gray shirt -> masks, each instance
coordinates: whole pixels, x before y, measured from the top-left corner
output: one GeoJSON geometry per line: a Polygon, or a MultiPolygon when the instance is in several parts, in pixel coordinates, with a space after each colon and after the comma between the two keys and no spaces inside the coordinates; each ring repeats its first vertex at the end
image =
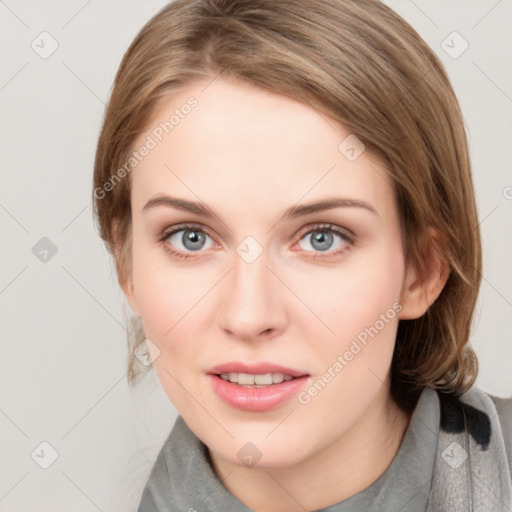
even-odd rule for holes
{"type": "MultiPolygon", "coordinates": [[[[371,486],[336,504],[319,510],[323,512],[426,512],[429,497],[439,434],[440,416],[440,406],[438,394],[431,388],[426,387],[422,391],[400,448],[387,470],[371,486]]],[[[206,446],[193,433],[179,415],[155,462],[141,499],[138,512],[202,512],[206,511],[237,512],[252,512],[226,489],[211,467],[206,446]]]]}

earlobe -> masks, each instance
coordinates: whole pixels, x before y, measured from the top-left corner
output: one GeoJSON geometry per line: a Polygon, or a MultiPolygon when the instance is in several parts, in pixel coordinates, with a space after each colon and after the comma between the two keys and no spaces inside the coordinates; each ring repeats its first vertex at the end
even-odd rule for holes
{"type": "Polygon", "coordinates": [[[441,242],[441,238],[438,233],[432,230],[429,232],[426,253],[428,256],[425,260],[426,267],[423,269],[418,269],[411,265],[408,265],[405,276],[401,299],[402,308],[399,319],[416,319],[422,316],[440,295],[448,279],[450,273],[450,269],[448,264],[442,253],[441,242]]]}

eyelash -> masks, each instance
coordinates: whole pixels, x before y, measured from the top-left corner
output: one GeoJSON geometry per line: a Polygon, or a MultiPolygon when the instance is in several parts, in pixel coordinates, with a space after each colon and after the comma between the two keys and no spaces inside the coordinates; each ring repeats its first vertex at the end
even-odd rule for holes
{"type": "MultiPolygon", "coordinates": [[[[324,259],[329,259],[340,255],[348,250],[348,247],[355,244],[355,236],[347,230],[336,226],[332,224],[327,223],[325,224],[317,224],[306,228],[307,230],[301,232],[299,236],[299,241],[303,239],[305,235],[319,231],[338,234],[348,245],[342,248],[337,250],[337,252],[331,253],[327,256],[319,255],[307,256],[313,260],[324,259]]],[[[164,230],[159,240],[162,244],[172,235],[180,231],[186,231],[188,230],[201,232],[214,239],[207,231],[197,224],[183,224],[164,230]]],[[[171,249],[169,244],[164,244],[164,249],[174,257],[181,259],[189,259],[195,257],[192,253],[184,253],[171,249]]]]}

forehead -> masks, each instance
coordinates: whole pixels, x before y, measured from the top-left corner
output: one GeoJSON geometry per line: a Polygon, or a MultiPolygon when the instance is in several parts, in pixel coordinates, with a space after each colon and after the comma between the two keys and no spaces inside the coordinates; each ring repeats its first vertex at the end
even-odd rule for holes
{"type": "Polygon", "coordinates": [[[362,148],[352,134],[338,122],[309,106],[286,97],[242,82],[217,78],[211,83],[193,83],[166,100],[154,113],[144,132],[137,139],[133,149],[139,148],[150,139],[152,148],[132,172],[132,202],[135,209],[141,209],[146,201],[156,194],[170,193],[194,200],[202,199],[209,204],[222,204],[227,213],[234,213],[242,206],[253,211],[298,203],[303,198],[307,201],[330,195],[345,196],[373,203],[377,211],[393,207],[392,189],[389,178],[383,167],[365,151],[357,158],[353,158],[362,148]]]}

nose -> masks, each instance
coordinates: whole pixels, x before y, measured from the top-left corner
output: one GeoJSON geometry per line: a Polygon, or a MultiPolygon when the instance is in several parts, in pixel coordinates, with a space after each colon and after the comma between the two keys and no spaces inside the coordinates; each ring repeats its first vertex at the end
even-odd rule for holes
{"type": "Polygon", "coordinates": [[[249,263],[235,253],[232,269],[223,281],[222,297],[218,313],[219,325],[234,338],[244,341],[255,341],[259,339],[270,339],[278,335],[285,327],[287,321],[286,294],[283,285],[276,276],[274,268],[270,271],[265,251],[254,261],[249,263]]]}

